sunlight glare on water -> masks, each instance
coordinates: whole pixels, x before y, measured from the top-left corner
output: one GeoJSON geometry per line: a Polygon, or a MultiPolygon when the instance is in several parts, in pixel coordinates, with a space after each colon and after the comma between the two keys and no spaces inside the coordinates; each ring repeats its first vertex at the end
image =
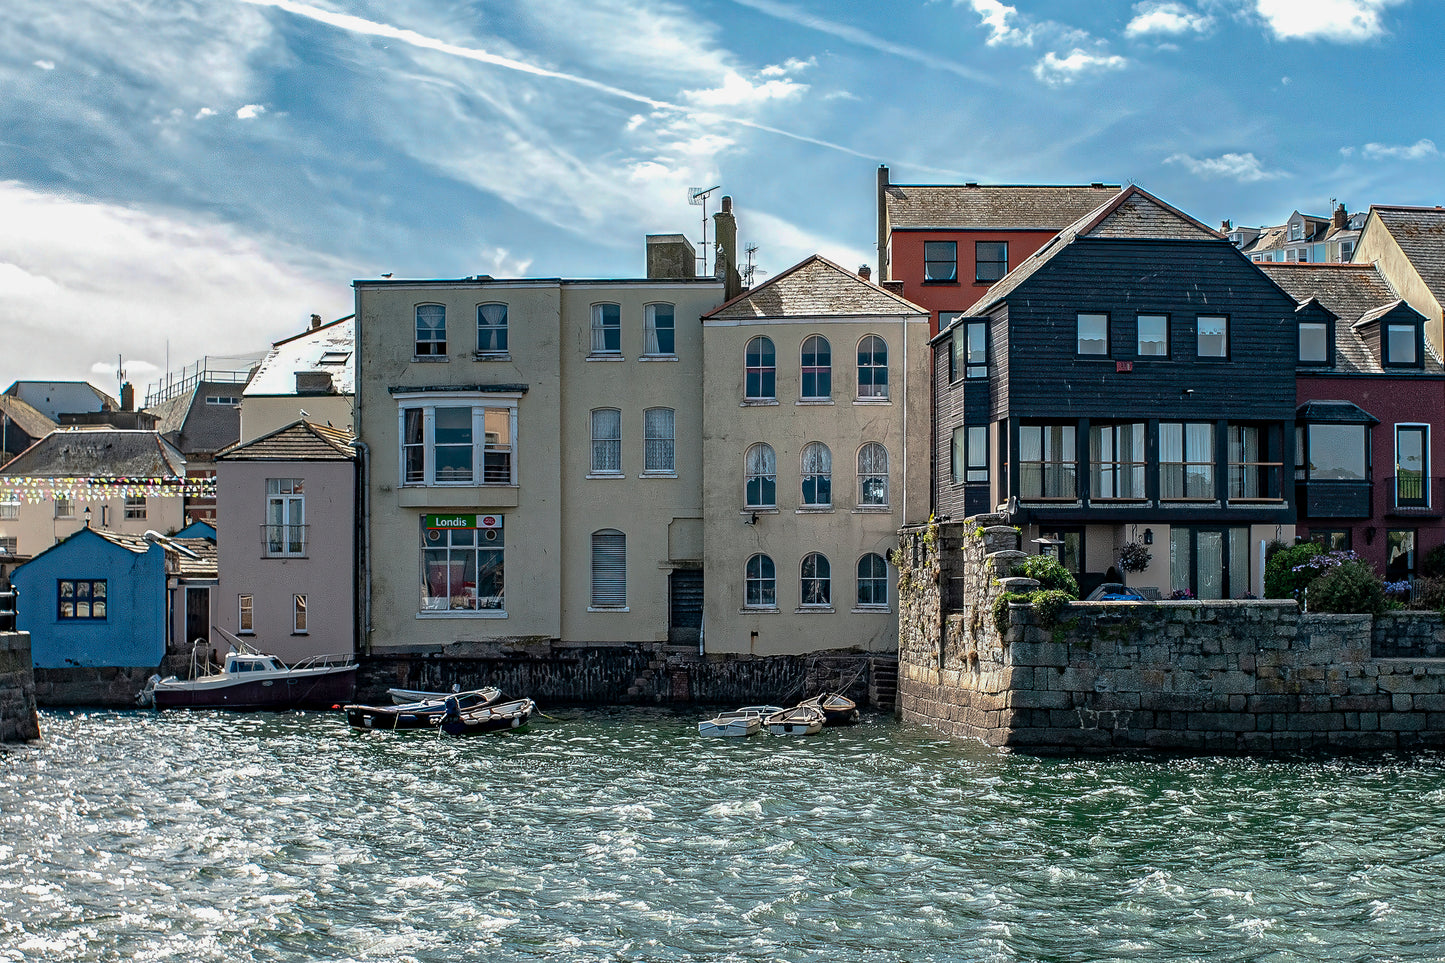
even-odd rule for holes
{"type": "Polygon", "coordinates": [[[1445,924],[1445,779],[1439,756],[1291,760],[1126,757],[1042,760],[953,743],[879,717],[803,739],[700,740],[692,715],[617,710],[562,713],[511,736],[450,739],[431,733],[352,732],[336,714],[45,712],[42,744],[0,753],[0,960],[373,961],[537,960],[904,961],[1443,959],[1445,924]]]}

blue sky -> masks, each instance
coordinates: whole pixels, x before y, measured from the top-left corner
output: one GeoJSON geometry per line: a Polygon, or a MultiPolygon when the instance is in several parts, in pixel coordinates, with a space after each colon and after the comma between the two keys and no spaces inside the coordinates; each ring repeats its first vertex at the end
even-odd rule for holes
{"type": "Polygon", "coordinates": [[[7,0],[0,53],[0,388],[18,378],[87,378],[113,393],[118,354],[137,386],[201,355],[253,351],[300,330],[313,311],[329,320],[351,312],[350,280],[378,276],[639,276],[646,233],[683,232],[699,240],[702,208],[688,205],[687,188],[718,185],[735,199],[741,242],[757,245],[760,280],[817,251],[851,268],[873,260],[875,167],[887,162],[896,182],[1137,183],[1207,223],[1279,224],[1295,209],[1326,215],[1332,197],[1359,211],[1373,203],[1444,204],[1441,56],[1445,5],[1437,0],[1016,0],[901,0],[886,4],[830,0],[72,0],[7,0]]]}

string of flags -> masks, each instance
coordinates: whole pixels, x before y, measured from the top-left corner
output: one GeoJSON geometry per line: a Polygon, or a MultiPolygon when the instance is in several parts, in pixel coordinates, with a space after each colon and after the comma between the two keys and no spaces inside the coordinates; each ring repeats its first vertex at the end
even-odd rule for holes
{"type": "Polygon", "coordinates": [[[123,497],[177,497],[216,498],[216,481],[214,477],[123,477],[117,476],[73,477],[11,476],[0,478],[0,500],[13,502],[34,503],[54,501],[59,498],[82,500],[99,500],[123,497]]]}

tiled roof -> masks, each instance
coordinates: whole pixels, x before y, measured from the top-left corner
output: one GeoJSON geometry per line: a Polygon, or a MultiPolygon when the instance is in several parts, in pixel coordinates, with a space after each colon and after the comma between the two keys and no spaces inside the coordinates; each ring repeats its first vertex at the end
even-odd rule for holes
{"type": "Polygon", "coordinates": [[[179,451],[154,431],[105,428],[60,428],[50,433],[25,452],[9,462],[0,473],[7,476],[107,478],[112,477],[181,478],[185,476],[185,460],[179,451]]]}
{"type": "Polygon", "coordinates": [[[148,551],[153,543],[141,535],[120,533],[97,529],[88,529],[95,534],[109,542],[137,554],[143,554],[148,551]]]}
{"type": "Polygon", "coordinates": [[[1077,219],[993,286],[968,310],[968,314],[979,314],[997,304],[1079,237],[1225,241],[1222,235],[1136,186],[1132,185],[1112,195],[1111,199],[1077,219]]]}
{"type": "Polygon", "coordinates": [[[355,327],[353,315],[276,343],[257,368],[242,394],[246,396],[296,395],[296,373],[305,371],[330,373],[333,392],[337,394],[352,394],[355,390],[355,327]]]}
{"type": "Polygon", "coordinates": [[[822,318],[915,315],[928,316],[926,310],[819,255],[814,255],[754,288],[740,295],[704,316],[704,320],[743,320],[806,317],[822,318]]]}
{"type": "Polygon", "coordinates": [[[10,395],[0,395],[0,416],[6,417],[29,436],[38,439],[56,428],[56,423],[40,411],[21,399],[10,395]]]}
{"type": "Polygon", "coordinates": [[[1375,213],[1409,259],[1422,280],[1440,304],[1445,307],[1445,209],[1438,208],[1372,206],[1371,211],[1375,213]]]}
{"type": "MultiPolygon", "coordinates": [[[[1366,345],[1356,324],[1363,320],[1375,319],[1399,307],[1401,303],[1398,295],[1373,264],[1302,264],[1282,262],[1259,262],[1255,265],[1289,295],[1302,304],[1312,299],[1336,317],[1334,328],[1335,350],[1335,370],[1356,373],[1385,373],[1384,369],[1366,345]]],[[[1435,357],[1427,338],[1423,372],[1438,375],[1442,371],[1439,359],[1435,357]]],[[[1390,374],[1409,374],[1409,369],[1390,368],[1390,374]]]]}
{"type": "Polygon", "coordinates": [[[894,185],[885,187],[885,205],[889,224],[894,229],[1028,229],[1057,231],[1116,195],[1121,186],[1104,184],[1040,186],[1012,185],[894,185]]]}
{"type": "Polygon", "coordinates": [[[188,578],[218,578],[218,552],[216,544],[205,538],[170,538],[161,543],[169,549],[181,548],[185,550],[168,553],[174,561],[174,574],[188,578]]]}
{"type": "Polygon", "coordinates": [[[350,460],[355,457],[355,449],[350,445],[355,436],[352,432],[302,420],[293,423],[251,441],[233,446],[218,454],[217,459],[272,461],[325,461],[350,460]]]}

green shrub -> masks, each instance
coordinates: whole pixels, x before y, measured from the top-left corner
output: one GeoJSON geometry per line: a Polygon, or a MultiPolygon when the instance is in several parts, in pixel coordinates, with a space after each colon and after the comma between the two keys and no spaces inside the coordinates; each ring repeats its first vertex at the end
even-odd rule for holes
{"type": "Polygon", "coordinates": [[[1004,592],[998,596],[993,605],[993,614],[996,627],[1000,633],[1005,632],[1009,626],[1008,606],[1012,603],[1026,603],[1030,601],[1031,593],[1004,592]]]}
{"type": "Polygon", "coordinates": [[[1309,584],[1306,597],[1308,609],[1315,612],[1376,615],[1385,610],[1386,601],[1383,581],[1368,563],[1354,558],[1326,570],[1309,584]]]}
{"type": "Polygon", "coordinates": [[[1416,583],[1414,597],[1408,606],[1415,609],[1445,611],[1445,577],[1436,576],[1422,578],[1416,583]]]}
{"type": "Polygon", "coordinates": [[[1424,578],[1437,579],[1445,578],[1445,542],[1425,554],[1420,565],[1420,573],[1424,578]]]}
{"type": "Polygon", "coordinates": [[[1311,567],[1300,567],[1322,553],[1322,547],[1316,542],[1307,542],[1279,549],[1267,557],[1265,576],[1265,598],[1299,600],[1303,590],[1318,576],[1319,571],[1311,567]]]}
{"type": "Polygon", "coordinates": [[[1060,613],[1067,604],[1078,599],[1064,591],[1054,590],[1038,590],[1026,593],[1009,592],[1001,594],[995,601],[993,611],[996,626],[1001,633],[1010,626],[1008,606],[1012,603],[1033,604],[1037,613],[1039,626],[1049,628],[1057,624],[1060,613]]]}
{"type": "Polygon", "coordinates": [[[1016,563],[1013,569],[1013,575],[1031,578],[1039,582],[1041,590],[1058,590],[1069,594],[1073,599],[1077,599],[1079,591],[1076,579],[1057,559],[1050,555],[1032,555],[1016,563]]]}

